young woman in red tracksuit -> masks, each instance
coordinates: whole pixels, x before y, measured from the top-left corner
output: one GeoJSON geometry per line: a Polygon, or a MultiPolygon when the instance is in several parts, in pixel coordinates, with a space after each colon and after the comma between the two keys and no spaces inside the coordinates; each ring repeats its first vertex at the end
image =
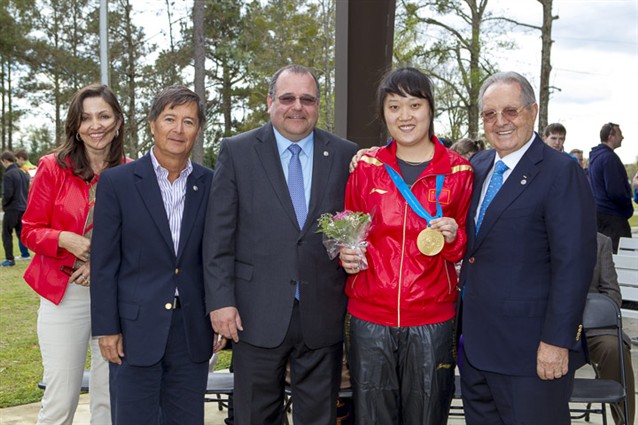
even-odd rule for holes
{"type": "Polygon", "coordinates": [[[351,315],[349,358],[356,424],[446,424],[454,387],[453,325],[457,295],[457,276],[453,265],[463,257],[466,244],[465,223],[472,190],[472,168],[467,161],[441,144],[433,133],[434,103],[430,79],[415,68],[400,68],[389,73],[380,84],[378,94],[380,116],[392,138],[388,145],[363,156],[348,182],[345,205],[348,210],[370,213],[373,217],[366,253],[368,268],[360,271],[359,251],[343,248],[340,255],[343,267],[350,275],[345,289],[349,299],[348,310],[351,315]]]}

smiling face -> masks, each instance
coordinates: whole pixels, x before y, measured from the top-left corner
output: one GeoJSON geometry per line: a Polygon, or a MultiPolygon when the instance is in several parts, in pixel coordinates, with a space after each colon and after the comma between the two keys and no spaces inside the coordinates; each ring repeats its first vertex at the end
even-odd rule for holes
{"type": "Polygon", "coordinates": [[[159,162],[163,164],[168,161],[186,162],[191,152],[199,131],[200,127],[198,116],[198,105],[194,102],[190,102],[180,105],[169,104],[165,107],[158,116],[156,120],[149,123],[154,140],[154,153],[159,162]]]}
{"type": "Polygon", "coordinates": [[[278,132],[290,141],[296,142],[306,137],[312,132],[316,125],[319,113],[319,103],[316,83],[310,74],[285,71],[278,77],[275,88],[274,96],[268,96],[267,101],[268,111],[273,125],[278,132]],[[288,98],[295,97],[291,104],[288,104],[288,98]],[[309,102],[309,98],[315,98],[315,103],[309,102]],[[280,99],[285,99],[286,105],[280,99]],[[301,102],[303,97],[305,101],[301,102]]]}
{"type": "Polygon", "coordinates": [[[519,84],[512,82],[496,82],[487,88],[483,96],[483,114],[487,111],[497,111],[496,118],[493,122],[484,122],[484,132],[491,146],[495,148],[501,158],[519,149],[531,139],[534,131],[534,124],[538,110],[538,105],[534,103],[528,106],[524,105],[519,84]],[[512,119],[505,117],[502,111],[512,109],[519,111],[517,117],[512,119]]]}
{"type": "Polygon", "coordinates": [[[121,124],[116,117],[112,107],[101,97],[96,96],[85,98],[82,103],[82,111],[80,117],[80,125],[77,132],[84,143],[86,149],[89,153],[108,152],[112,141],[121,124]]]}
{"type": "Polygon", "coordinates": [[[428,101],[425,99],[408,95],[404,97],[397,94],[388,93],[384,101],[384,116],[388,131],[397,143],[397,149],[404,148],[409,148],[431,143],[429,135],[429,126],[431,113],[428,101]]]}

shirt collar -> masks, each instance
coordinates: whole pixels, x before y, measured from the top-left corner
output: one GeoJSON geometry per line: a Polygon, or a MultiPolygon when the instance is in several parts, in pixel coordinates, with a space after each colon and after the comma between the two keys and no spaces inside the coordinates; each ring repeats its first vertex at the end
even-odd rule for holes
{"type": "MultiPolygon", "coordinates": [[[[274,133],[277,144],[278,152],[280,157],[287,151],[288,147],[294,143],[279,133],[275,127],[273,126],[274,133]]],[[[302,151],[308,155],[309,150],[312,145],[314,138],[314,131],[307,136],[296,143],[300,147],[302,151]]]]}
{"type": "MultiPolygon", "coordinates": [[[[153,167],[154,170],[157,176],[161,176],[166,177],[168,176],[168,170],[161,165],[154,154],[154,147],[151,147],[150,151],[150,155],[153,167]]],[[[180,178],[184,176],[189,176],[193,169],[191,160],[188,158],[186,165],[182,171],[180,171],[180,178]]]]}
{"type": "Polygon", "coordinates": [[[495,163],[501,160],[508,166],[508,170],[513,170],[516,166],[522,157],[527,151],[530,147],[536,136],[534,131],[529,141],[520,148],[512,153],[508,154],[502,158],[499,155],[497,151],[495,155],[494,162],[495,163]]]}

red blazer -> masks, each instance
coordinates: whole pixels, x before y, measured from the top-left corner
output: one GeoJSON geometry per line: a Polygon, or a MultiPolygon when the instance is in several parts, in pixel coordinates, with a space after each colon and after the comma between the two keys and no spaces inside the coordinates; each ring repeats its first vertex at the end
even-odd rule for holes
{"type": "Polygon", "coordinates": [[[24,279],[38,294],[56,304],[60,303],[65,293],[69,277],[61,271],[61,266],[73,266],[75,258],[69,251],[58,247],[58,239],[61,231],[69,231],[79,234],[83,233],[89,210],[89,189],[98,182],[99,175],[90,184],[74,174],[71,169],[62,169],[57,163],[53,153],[40,158],[38,170],[32,181],[28,197],[26,210],[23,216],[21,241],[36,254],[25,271],[24,279]]]}

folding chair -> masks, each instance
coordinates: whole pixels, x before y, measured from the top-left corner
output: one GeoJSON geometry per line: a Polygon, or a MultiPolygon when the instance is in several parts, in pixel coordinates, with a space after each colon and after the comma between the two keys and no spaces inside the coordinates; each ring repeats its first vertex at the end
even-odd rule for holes
{"type": "Polygon", "coordinates": [[[230,372],[215,371],[215,367],[217,362],[218,353],[215,353],[211,358],[209,365],[209,369],[207,385],[205,398],[205,402],[217,402],[220,412],[224,407],[228,409],[228,402],[234,391],[234,374],[230,372]]]}
{"type": "Polygon", "coordinates": [[[583,414],[578,417],[584,417],[591,413],[602,414],[603,425],[607,425],[606,404],[624,402],[624,422],[627,423],[628,413],[625,374],[625,366],[623,353],[622,320],[620,309],[612,299],[603,294],[595,293],[588,293],[583,320],[583,326],[585,331],[596,329],[612,329],[616,331],[618,342],[618,349],[621,374],[621,384],[614,380],[594,378],[576,378],[570,402],[590,404],[602,404],[600,409],[589,407],[585,409],[569,409],[574,412],[583,414]]]}

